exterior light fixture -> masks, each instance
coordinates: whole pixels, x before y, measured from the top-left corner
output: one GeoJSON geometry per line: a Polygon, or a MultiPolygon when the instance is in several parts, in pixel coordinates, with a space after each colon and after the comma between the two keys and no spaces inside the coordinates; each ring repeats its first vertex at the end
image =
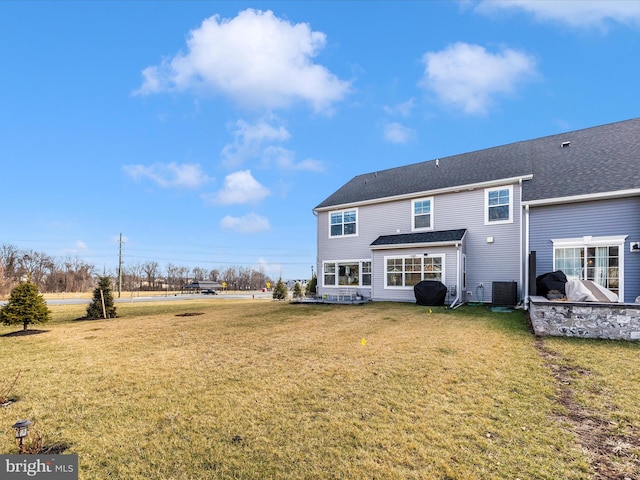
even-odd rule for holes
{"type": "Polygon", "coordinates": [[[28,420],[20,420],[12,426],[16,431],[15,438],[19,445],[19,453],[22,454],[23,450],[23,443],[24,439],[28,434],[28,428],[32,422],[28,420]]]}

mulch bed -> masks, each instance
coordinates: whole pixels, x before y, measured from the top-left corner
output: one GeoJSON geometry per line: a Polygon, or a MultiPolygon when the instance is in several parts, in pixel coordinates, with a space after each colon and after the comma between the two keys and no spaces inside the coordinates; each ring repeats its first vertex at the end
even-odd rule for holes
{"type": "Polygon", "coordinates": [[[29,330],[22,330],[14,332],[12,332],[2,335],[2,337],[15,337],[32,335],[44,333],[48,332],[48,330],[27,329],[29,330]]]}

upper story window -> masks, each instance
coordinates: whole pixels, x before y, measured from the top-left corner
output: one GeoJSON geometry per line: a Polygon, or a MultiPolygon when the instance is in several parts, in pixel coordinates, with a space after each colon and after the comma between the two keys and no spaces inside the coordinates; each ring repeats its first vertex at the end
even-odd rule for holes
{"type": "Polygon", "coordinates": [[[357,209],[349,209],[351,210],[346,210],[330,212],[330,237],[349,236],[357,235],[357,209]]]}
{"type": "Polygon", "coordinates": [[[485,224],[513,223],[513,186],[511,186],[485,189],[485,224]]]}
{"type": "Polygon", "coordinates": [[[412,230],[428,230],[433,229],[433,198],[416,199],[412,201],[412,230]]]}

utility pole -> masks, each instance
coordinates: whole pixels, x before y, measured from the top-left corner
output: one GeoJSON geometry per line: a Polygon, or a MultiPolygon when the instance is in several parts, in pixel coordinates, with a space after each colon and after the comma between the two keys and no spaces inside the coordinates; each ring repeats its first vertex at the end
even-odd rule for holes
{"type": "Polygon", "coordinates": [[[119,242],[119,255],[118,276],[118,298],[122,297],[121,296],[122,284],[122,233],[120,233],[119,242]]]}

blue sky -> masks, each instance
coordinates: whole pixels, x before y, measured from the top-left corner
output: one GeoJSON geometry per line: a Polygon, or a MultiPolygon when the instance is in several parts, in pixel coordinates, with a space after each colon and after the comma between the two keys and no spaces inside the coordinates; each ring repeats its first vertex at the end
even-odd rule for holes
{"type": "Polygon", "coordinates": [[[287,1],[0,2],[0,43],[2,63],[0,82],[0,145],[1,185],[0,243],[43,252],[60,259],[77,256],[111,272],[117,267],[119,233],[124,237],[124,266],[148,261],[223,270],[230,266],[252,267],[286,279],[310,277],[316,254],[316,224],[312,209],[355,175],[640,116],[640,2],[634,1],[362,1],[287,1]]]}

